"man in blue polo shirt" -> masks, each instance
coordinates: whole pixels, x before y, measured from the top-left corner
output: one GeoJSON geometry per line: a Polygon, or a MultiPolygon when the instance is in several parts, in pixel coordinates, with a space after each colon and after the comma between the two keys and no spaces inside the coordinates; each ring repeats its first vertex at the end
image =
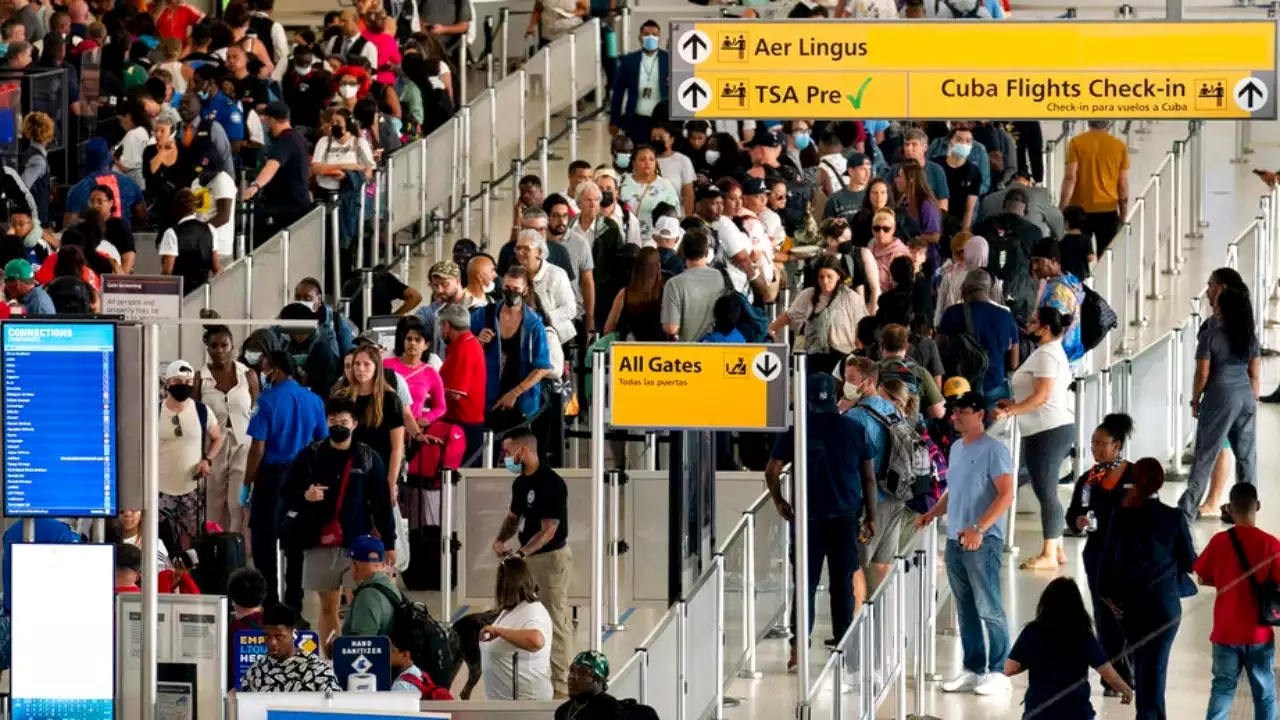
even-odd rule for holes
{"type": "Polygon", "coordinates": [[[220,67],[210,64],[206,64],[195,70],[193,74],[192,86],[198,94],[202,101],[201,117],[206,121],[216,122],[223,128],[234,149],[246,138],[243,110],[240,104],[223,93],[220,88],[223,71],[220,67]]]}
{"type": "MultiPolygon", "coordinates": [[[[295,381],[296,367],[293,357],[283,350],[275,350],[260,359],[259,368],[271,386],[258,398],[256,411],[246,431],[252,440],[245,475],[243,504],[250,509],[251,552],[256,566],[267,580],[269,604],[279,602],[276,546],[278,537],[278,496],[283,476],[298,453],[311,443],[328,437],[327,417],[320,397],[295,381]]],[[[285,603],[300,613],[302,605],[302,549],[281,537],[286,554],[285,603]]]]}
{"type": "MultiPolygon", "coordinates": [[[[836,639],[843,637],[855,614],[853,576],[859,566],[857,549],[860,518],[863,512],[866,533],[875,534],[875,505],[863,503],[864,497],[875,497],[875,479],[872,459],[867,450],[865,434],[857,423],[838,414],[835,379],[824,372],[807,377],[808,417],[807,446],[807,518],[809,625],[805,632],[806,651],[814,620],[814,599],[824,560],[828,565],[832,625],[836,639]]],[[[794,432],[779,434],[765,473],[767,486],[780,516],[789,523],[794,517],[794,509],[781,493],[780,478],[783,467],[794,460],[795,447],[794,432]]],[[[793,643],[788,671],[796,666],[796,647],[793,643]]],[[[797,625],[793,607],[792,626],[797,625]]]]}

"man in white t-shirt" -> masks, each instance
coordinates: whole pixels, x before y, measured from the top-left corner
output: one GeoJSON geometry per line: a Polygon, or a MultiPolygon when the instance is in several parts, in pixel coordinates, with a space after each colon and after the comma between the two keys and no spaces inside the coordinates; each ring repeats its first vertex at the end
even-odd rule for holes
{"type": "Polygon", "coordinates": [[[197,533],[203,498],[198,486],[198,478],[205,477],[211,472],[211,460],[220,451],[223,439],[216,417],[203,403],[192,399],[195,374],[191,365],[184,360],[175,360],[169,364],[164,374],[167,394],[159,410],[158,436],[160,509],[175,518],[177,531],[193,539],[197,533]]]}

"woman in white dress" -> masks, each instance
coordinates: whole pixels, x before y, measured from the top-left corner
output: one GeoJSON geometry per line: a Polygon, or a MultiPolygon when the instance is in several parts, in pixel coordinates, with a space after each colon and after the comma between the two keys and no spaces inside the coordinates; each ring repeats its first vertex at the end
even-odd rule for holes
{"type": "Polygon", "coordinates": [[[503,560],[498,569],[495,599],[499,615],[492,624],[482,629],[480,636],[482,679],[487,700],[552,700],[551,665],[552,625],[549,613],[537,597],[535,581],[523,559],[508,557],[503,560]]]}
{"type": "Polygon", "coordinates": [[[260,389],[257,374],[235,359],[235,346],[230,328],[222,325],[207,325],[204,337],[208,358],[195,385],[195,398],[207,405],[224,432],[225,441],[220,452],[213,458],[212,469],[207,482],[205,499],[207,520],[216,522],[229,532],[243,532],[246,508],[241,505],[241,494],[251,441],[247,434],[247,429],[260,389]]]}

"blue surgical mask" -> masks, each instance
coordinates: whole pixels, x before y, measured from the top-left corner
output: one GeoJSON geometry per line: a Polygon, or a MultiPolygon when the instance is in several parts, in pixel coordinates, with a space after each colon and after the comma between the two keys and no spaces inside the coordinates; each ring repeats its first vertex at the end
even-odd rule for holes
{"type": "Polygon", "coordinates": [[[202,90],[197,93],[199,98],[203,101],[207,101],[209,97],[209,92],[202,90]]]}
{"type": "Polygon", "coordinates": [[[650,35],[643,37],[641,41],[643,50],[647,52],[653,52],[658,50],[660,41],[659,36],[650,35]]]}
{"type": "Polygon", "coordinates": [[[950,155],[958,159],[967,159],[969,156],[972,149],[972,146],[968,144],[952,144],[949,149],[950,155]]]}
{"type": "Polygon", "coordinates": [[[515,462],[514,458],[509,456],[504,458],[504,467],[512,474],[520,475],[523,471],[523,464],[515,462]]]}
{"type": "Polygon", "coordinates": [[[811,136],[807,131],[793,134],[793,140],[797,149],[802,151],[808,148],[811,142],[811,136]]]}
{"type": "Polygon", "coordinates": [[[615,165],[625,169],[630,167],[631,161],[631,153],[617,153],[615,156],[615,165]]]}

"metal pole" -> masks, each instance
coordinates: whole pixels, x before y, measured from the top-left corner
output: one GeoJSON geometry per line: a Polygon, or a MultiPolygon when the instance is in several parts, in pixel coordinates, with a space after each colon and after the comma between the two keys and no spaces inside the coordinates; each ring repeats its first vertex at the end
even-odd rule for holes
{"type": "MultiPolygon", "coordinates": [[[[1207,174],[1207,157],[1205,145],[1205,121],[1196,121],[1199,148],[1198,163],[1195,173],[1197,179],[1196,200],[1195,206],[1197,210],[1197,225],[1201,230],[1209,226],[1204,214],[1204,205],[1206,192],[1205,181],[1207,174]]],[[[1204,237],[1198,233],[1197,238],[1204,237]]]]}
{"type": "Polygon", "coordinates": [[[373,271],[370,269],[361,269],[361,289],[362,295],[361,322],[360,326],[362,330],[368,330],[368,320],[372,313],[372,299],[373,271]]]}
{"type": "Polygon", "coordinates": [[[483,440],[482,443],[484,451],[484,456],[482,460],[482,468],[487,469],[494,469],[495,441],[495,433],[491,430],[485,430],[482,436],[483,440]]]}
{"type": "Polygon", "coordinates": [[[374,174],[374,198],[373,215],[370,229],[371,267],[378,267],[382,262],[381,231],[381,221],[383,205],[382,186],[383,171],[379,167],[374,174]]]}
{"type": "Polygon", "coordinates": [[[569,69],[570,81],[569,116],[568,120],[569,126],[569,159],[573,160],[578,158],[578,87],[577,83],[578,75],[578,70],[576,58],[576,37],[575,33],[569,33],[567,37],[569,48],[569,69]]]}
{"type": "Polygon", "coordinates": [[[365,223],[367,211],[367,194],[362,187],[359,193],[359,206],[358,221],[356,231],[356,235],[355,262],[356,268],[362,268],[366,266],[366,259],[364,243],[365,227],[365,223]]]}
{"type": "Polygon", "coordinates": [[[548,167],[549,163],[549,141],[547,136],[538,137],[538,155],[539,173],[543,187],[549,187],[549,171],[548,167]]]}
{"type": "Polygon", "coordinates": [[[889,635],[889,639],[894,644],[897,673],[897,681],[895,711],[897,720],[905,720],[907,712],[907,668],[905,660],[905,627],[907,614],[906,603],[906,587],[905,580],[908,563],[905,557],[897,556],[896,561],[899,572],[895,580],[894,607],[894,632],[889,635]]]}
{"type": "Polygon", "coordinates": [[[1179,476],[1183,475],[1182,452],[1182,444],[1184,440],[1183,424],[1184,390],[1181,380],[1184,372],[1183,333],[1191,326],[1187,323],[1182,326],[1174,328],[1171,362],[1171,374],[1168,393],[1172,407],[1171,414],[1171,422],[1172,440],[1171,444],[1172,454],[1170,461],[1170,475],[1179,476]]]}
{"type": "Polygon", "coordinates": [[[467,58],[469,44],[466,42],[460,42],[457,52],[456,64],[455,66],[459,79],[460,98],[455,102],[455,106],[460,107],[465,107],[469,101],[467,77],[468,71],[468,56],[467,58]]]}
{"type": "Polygon", "coordinates": [[[806,394],[807,360],[805,353],[795,353],[793,357],[794,370],[793,375],[794,430],[795,444],[792,468],[794,497],[792,503],[794,511],[795,545],[794,577],[796,620],[794,645],[798,664],[797,692],[801,709],[808,706],[807,694],[809,677],[809,617],[810,611],[808,593],[809,584],[807,535],[808,529],[807,468],[807,399],[806,394]]]}
{"type": "Polygon", "coordinates": [[[501,78],[505,78],[508,72],[509,63],[508,31],[510,19],[510,9],[506,7],[502,7],[499,12],[499,26],[501,30],[500,46],[501,56],[500,54],[501,64],[499,75],[501,78]]]}
{"type": "Polygon", "coordinates": [[[287,305],[292,301],[293,297],[292,289],[290,283],[289,256],[291,236],[292,230],[285,229],[280,233],[281,241],[281,307],[287,305]]]}
{"type": "Polygon", "coordinates": [[[609,597],[609,622],[606,627],[613,632],[625,630],[620,618],[619,605],[620,583],[620,556],[623,544],[623,534],[620,518],[620,493],[623,475],[621,470],[611,470],[606,473],[606,480],[609,490],[609,499],[608,516],[609,528],[607,536],[608,547],[610,588],[609,597]]]}
{"type": "MultiPolygon", "coordinates": [[[[142,563],[141,581],[142,593],[141,601],[140,674],[141,691],[140,696],[141,720],[154,720],[156,716],[158,661],[158,610],[157,583],[158,567],[155,561],[159,547],[159,507],[151,501],[144,504],[142,517],[143,557],[151,561],[142,563]]],[[[144,326],[143,365],[143,408],[157,408],[159,404],[159,325],[152,323],[144,326]]],[[[143,413],[144,453],[144,498],[150,499],[159,498],[159,459],[158,414],[155,410],[143,413]]]]}
{"type": "Polygon", "coordinates": [[[687,657],[687,603],[681,599],[677,604],[676,624],[677,632],[677,720],[688,720],[686,713],[687,679],[688,665],[686,661],[687,657]]]}
{"type": "Polygon", "coordinates": [[[920,627],[915,637],[913,676],[913,715],[921,718],[924,714],[924,702],[926,677],[925,668],[925,639],[929,623],[927,615],[929,605],[927,597],[928,585],[925,574],[934,572],[934,568],[925,566],[930,556],[922,549],[915,552],[915,561],[918,575],[917,592],[918,605],[920,612],[920,627]]]}
{"type": "MultiPolygon", "coordinates": [[[[594,73],[595,91],[598,110],[602,111],[608,101],[605,94],[605,86],[603,69],[605,58],[603,54],[602,44],[598,41],[594,43],[595,51],[594,73]]],[[[594,21],[595,31],[594,37],[599,38],[602,33],[603,20],[598,18],[594,21]]]]}
{"type": "MultiPolygon", "coordinates": [[[[1143,272],[1143,258],[1145,250],[1145,221],[1146,209],[1145,200],[1141,199],[1138,209],[1138,222],[1136,248],[1130,241],[1130,246],[1137,250],[1136,265],[1126,269],[1135,276],[1133,296],[1134,305],[1132,318],[1129,324],[1135,327],[1145,327],[1145,295],[1144,291],[1145,279],[1143,272]]],[[[1131,241],[1133,234],[1131,225],[1127,227],[1126,238],[1131,241]]]]}
{"type": "MultiPolygon", "coordinates": [[[[518,107],[518,115],[519,127],[527,129],[527,109],[528,75],[523,69],[518,72],[520,89],[518,107]]],[[[527,132],[518,132],[518,161],[521,165],[527,157],[527,132]]],[[[512,194],[514,198],[518,196],[518,188],[516,194],[512,194]]]]}
{"type": "Polygon", "coordinates": [[[464,145],[462,153],[462,163],[461,167],[462,179],[461,199],[462,203],[462,229],[463,237],[471,238],[471,166],[472,124],[471,111],[470,107],[463,107],[461,111],[464,145]]]}
{"type": "Polygon", "coordinates": [[[482,181],[480,186],[481,202],[481,239],[479,245],[482,247],[488,247],[490,241],[491,229],[491,216],[492,206],[489,181],[482,181]]]}
{"type": "MultiPolygon", "coordinates": [[[[463,135],[463,114],[467,108],[462,107],[449,122],[454,126],[451,135],[452,145],[450,159],[448,200],[443,224],[451,228],[454,215],[458,207],[457,196],[459,180],[461,145],[466,141],[463,135]]],[[[438,253],[436,261],[439,261],[440,257],[438,253]]]]}
{"type": "Polygon", "coordinates": [[[458,471],[445,468],[441,475],[442,492],[441,505],[441,553],[440,562],[441,612],[440,617],[442,622],[450,622],[453,616],[453,581],[452,540],[454,532],[454,521],[455,487],[460,477],[458,471]]]}
{"type": "Polygon", "coordinates": [[[746,510],[745,545],[743,567],[743,643],[746,653],[746,667],[738,672],[738,677],[745,679],[757,679],[762,675],[757,669],[756,646],[755,598],[756,592],[755,557],[756,552],[755,535],[755,514],[746,510]]]}
{"type": "Polygon", "coordinates": [[[497,181],[498,156],[499,152],[498,139],[498,110],[497,105],[498,101],[495,88],[491,87],[487,90],[489,97],[489,121],[490,135],[488,141],[490,146],[488,176],[486,179],[490,186],[497,181]]]}
{"type": "Polygon", "coordinates": [[[725,574],[724,555],[717,553],[713,558],[713,567],[715,574],[715,589],[717,601],[715,654],[715,680],[714,684],[715,688],[714,719],[722,720],[725,700],[724,693],[724,684],[720,674],[724,665],[724,647],[726,639],[725,574]]]}
{"type": "Polygon", "coordinates": [[[1074,378],[1074,415],[1076,419],[1075,428],[1075,443],[1076,451],[1072,460],[1072,477],[1079,478],[1083,473],[1085,468],[1083,456],[1086,440],[1086,427],[1092,427],[1091,419],[1086,419],[1084,415],[1084,390],[1086,379],[1085,375],[1074,378]]]}
{"type": "MultiPolygon", "coordinates": [[[[415,239],[425,239],[431,231],[429,225],[431,212],[426,194],[427,182],[427,152],[425,139],[418,141],[419,169],[419,185],[417,191],[421,208],[418,231],[415,239]]],[[[425,247],[418,252],[425,256],[425,247]]]]}
{"type": "Polygon", "coordinates": [[[340,209],[335,203],[329,210],[329,216],[330,240],[329,244],[330,254],[330,267],[332,275],[332,282],[329,289],[330,304],[333,308],[337,308],[341,295],[341,262],[340,209]]]}
{"type": "Polygon", "coordinates": [[[631,20],[632,10],[630,6],[625,6],[622,10],[621,14],[622,30],[620,34],[620,54],[624,55],[630,51],[631,33],[631,20]]]}
{"type": "MultiPolygon", "coordinates": [[[[543,135],[549,138],[553,136],[551,121],[551,110],[552,94],[551,90],[552,78],[551,53],[550,45],[541,50],[543,57],[543,114],[543,135]]],[[[544,188],[546,186],[544,177],[544,188]]]]}
{"type": "Polygon", "coordinates": [[[1012,467],[1015,474],[1014,500],[1007,512],[1007,526],[1005,532],[1004,553],[1012,557],[1018,555],[1019,549],[1014,543],[1014,533],[1016,522],[1018,488],[1016,478],[1019,471],[1021,458],[1021,438],[1016,419],[1010,419],[1011,426],[1010,435],[1010,449],[1012,460],[1012,467]]]}
{"type": "Polygon", "coordinates": [[[1182,212],[1182,204],[1181,199],[1183,187],[1182,168],[1184,161],[1184,141],[1179,140],[1174,142],[1170,189],[1171,227],[1166,256],[1166,265],[1164,273],[1170,275],[1176,275],[1180,273],[1181,264],[1182,212]]]}
{"type": "Polygon", "coordinates": [[[644,466],[647,471],[656,471],[658,468],[658,461],[657,452],[658,438],[655,432],[645,433],[644,448],[644,466]]]}
{"type": "Polygon", "coordinates": [[[436,218],[434,224],[434,228],[435,238],[433,242],[434,250],[434,262],[438,262],[442,260],[444,255],[445,233],[445,229],[447,224],[447,219],[436,218]]]}
{"type": "Polygon", "coordinates": [[[254,317],[253,312],[253,301],[254,259],[251,254],[243,257],[241,261],[245,263],[245,280],[243,289],[245,309],[245,315],[250,318],[254,317]]]}
{"type": "Polygon", "coordinates": [[[589,647],[593,650],[602,650],[604,559],[604,538],[605,426],[606,365],[607,357],[605,350],[596,350],[592,355],[593,375],[593,390],[591,420],[592,425],[591,446],[592,501],[591,515],[592,519],[591,572],[592,587],[589,638],[589,647]]]}
{"type": "Polygon", "coordinates": [[[928,680],[937,680],[941,679],[937,672],[937,617],[939,609],[938,604],[937,578],[938,568],[938,536],[937,521],[926,528],[926,551],[924,580],[926,584],[926,620],[927,634],[925,646],[925,673],[928,680]]]}
{"type": "Polygon", "coordinates": [[[1160,173],[1156,173],[1153,177],[1154,183],[1152,199],[1153,205],[1154,230],[1153,235],[1153,260],[1151,266],[1150,283],[1150,291],[1146,296],[1147,300],[1157,301],[1163,298],[1160,289],[1160,275],[1159,271],[1160,259],[1161,217],[1161,198],[1162,186],[1160,173]]]}

